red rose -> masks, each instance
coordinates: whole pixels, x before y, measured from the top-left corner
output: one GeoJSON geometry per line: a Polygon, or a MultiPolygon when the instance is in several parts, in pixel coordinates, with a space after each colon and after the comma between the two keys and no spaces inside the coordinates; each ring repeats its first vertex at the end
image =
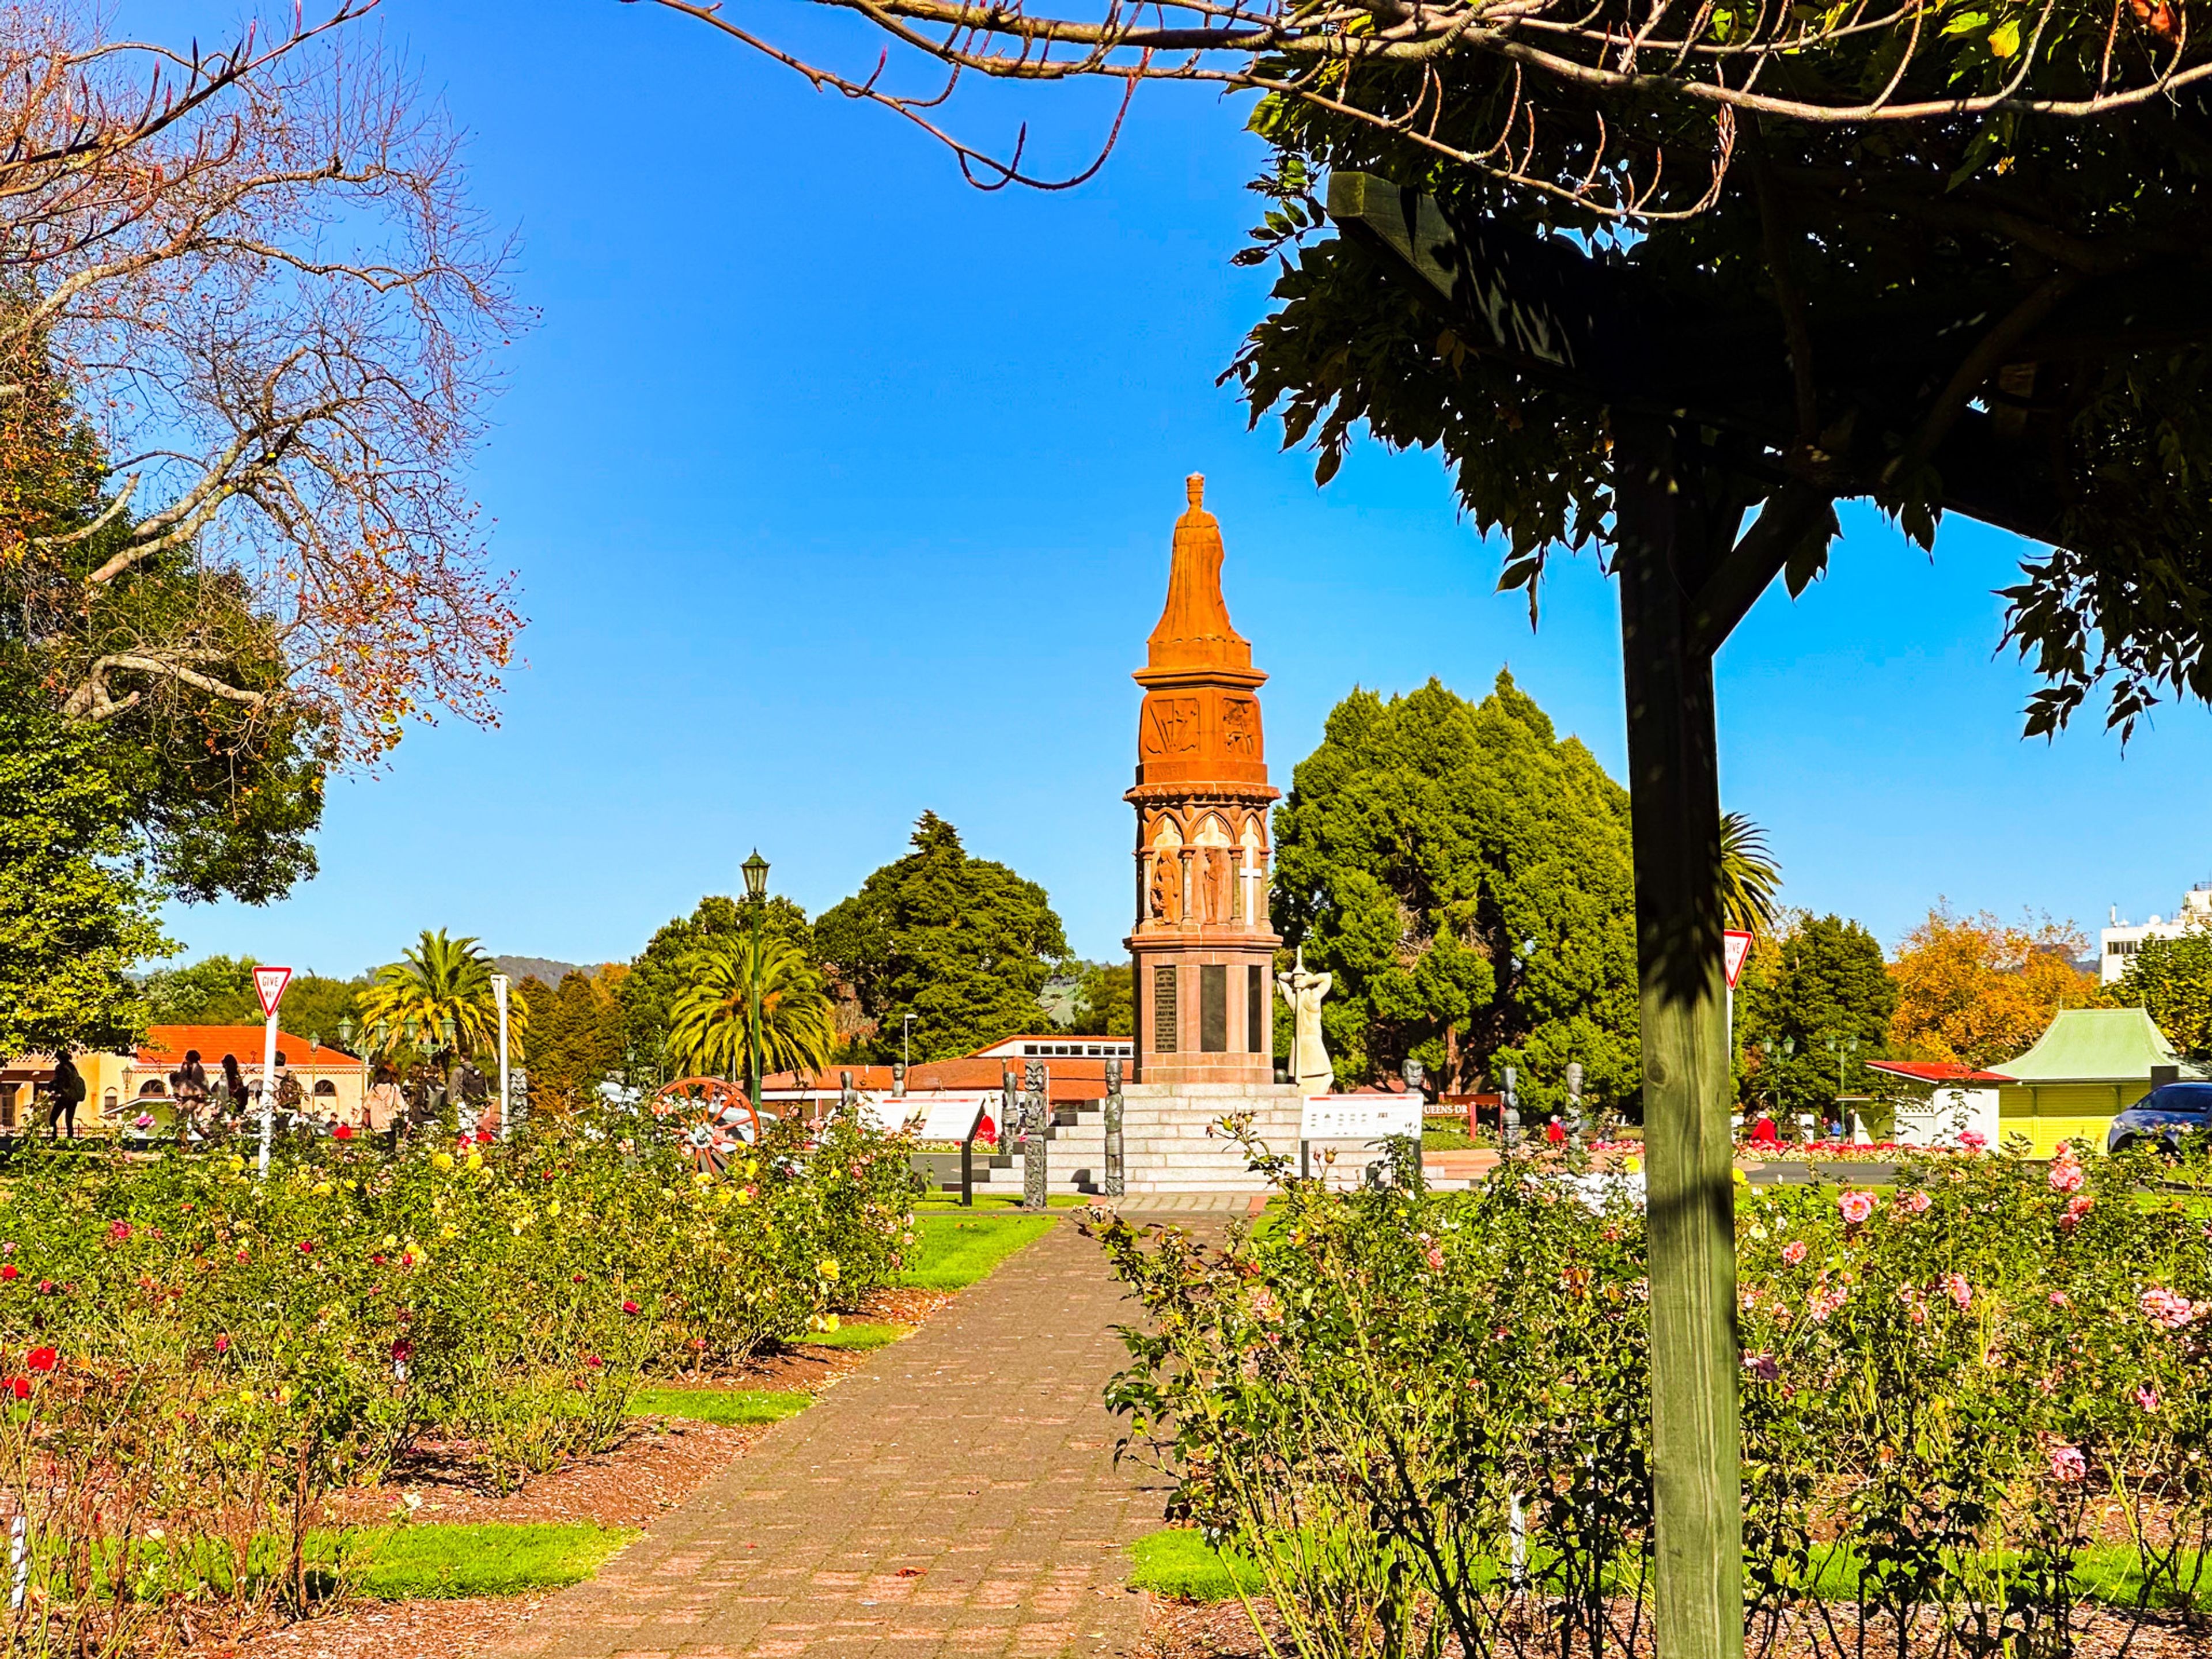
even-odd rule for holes
{"type": "Polygon", "coordinates": [[[13,1263],[0,1265],[0,1280],[13,1280],[20,1276],[20,1271],[13,1263]]]}
{"type": "Polygon", "coordinates": [[[226,1334],[220,1334],[216,1340],[214,1346],[218,1354],[227,1352],[231,1340],[226,1334]]]}
{"type": "Polygon", "coordinates": [[[394,1340],[391,1346],[391,1358],[396,1363],[404,1363],[411,1356],[413,1346],[412,1342],[403,1337],[394,1340]]]}
{"type": "Polygon", "coordinates": [[[490,1132],[480,1129],[475,1133],[474,1138],[477,1143],[481,1145],[490,1144],[493,1139],[493,1136],[490,1132]]]}
{"type": "Polygon", "coordinates": [[[346,1140],[353,1138],[354,1131],[350,1124],[340,1123],[333,1130],[333,1138],[339,1140],[346,1140]]]}
{"type": "Polygon", "coordinates": [[[632,1300],[625,1300],[622,1304],[622,1310],[627,1315],[635,1315],[640,1311],[639,1305],[632,1300]]]}
{"type": "Polygon", "coordinates": [[[312,1254],[314,1246],[313,1241],[302,1240],[298,1243],[298,1249],[301,1254],[312,1254]]]}
{"type": "Polygon", "coordinates": [[[595,1355],[586,1355],[584,1362],[588,1367],[598,1368],[604,1364],[601,1357],[595,1355]]]}
{"type": "Polygon", "coordinates": [[[31,1392],[31,1384],[27,1379],[18,1377],[9,1381],[7,1385],[17,1400],[27,1400],[31,1392]]]}
{"type": "Polygon", "coordinates": [[[58,1361],[57,1349],[48,1346],[32,1350],[26,1357],[25,1364],[28,1370],[43,1372],[50,1372],[55,1369],[58,1361]]]}

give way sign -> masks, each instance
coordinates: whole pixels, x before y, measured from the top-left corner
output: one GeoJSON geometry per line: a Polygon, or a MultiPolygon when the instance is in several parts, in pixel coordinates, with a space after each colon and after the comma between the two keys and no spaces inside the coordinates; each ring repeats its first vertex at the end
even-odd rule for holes
{"type": "Polygon", "coordinates": [[[1729,930],[1723,933],[1724,945],[1723,964],[1727,986],[1732,990],[1736,985],[1753,941],[1753,935],[1748,932],[1729,930]]]}
{"type": "Polygon", "coordinates": [[[273,1018],[293,971],[287,966],[257,966],[253,970],[255,987],[264,1016],[273,1018]]]}

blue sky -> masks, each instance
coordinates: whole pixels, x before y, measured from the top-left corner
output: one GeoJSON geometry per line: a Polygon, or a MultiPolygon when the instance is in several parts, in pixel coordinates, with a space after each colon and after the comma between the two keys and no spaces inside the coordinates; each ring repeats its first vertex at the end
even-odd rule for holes
{"type": "MultiPolygon", "coordinates": [[[[222,950],[343,974],[391,957],[425,926],[480,935],[493,950],[584,962],[628,957],[759,845],[779,890],[819,913],[896,855],[925,807],[1048,890],[1083,955],[1117,955],[1131,908],[1129,783],[1144,639],[1158,614],[1183,474],[1203,471],[1226,538],[1228,601],[1263,669],[1269,756],[1279,786],[1353,684],[1401,691],[1431,677],[1479,695],[1504,665],[1619,776],[1623,750],[1617,623],[1612,592],[1589,561],[1559,560],[1534,636],[1520,600],[1492,594],[1498,556],[1456,519],[1439,463],[1363,445],[1327,489],[1214,380],[1265,306],[1268,276],[1228,264],[1254,213],[1243,187],[1258,155],[1235,104],[1148,88],[1105,169],[1073,191],[977,193],[932,142],[881,112],[849,105],[675,15],[605,0],[386,0],[386,29],[470,131],[477,200],[523,242],[518,289],[542,321],[514,349],[475,483],[531,622],[495,731],[447,725],[410,735],[384,773],[335,786],[319,842],[323,873],[279,905],[176,908],[168,926],[193,956],[222,950]]],[[[1936,901],[2101,921],[2106,906],[2164,914],[2212,862],[2197,828],[2212,742],[2206,711],[2168,708],[2125,751],[2093,725],[2050,744],[2018,736],[2030,676],[1993,650],[2020,544],[1964,522],[1947,528],[1932,562],[1866,512],[1850,514],[1832,574],[1796,603],[1771,592],[1725,650],[1719,680],[1725,799],[1766,825],[1794,902],[1858,917],[1892,943],[1936,901]]],[[[1002,140],[1028,115],[1034,160],[1082,165],[1110,113],[1092,91],[985,89],[964,106],[963,130],[1002,140]]],[[[802,4],[747,2],[746,16],[779,39],[866,65],[866,36],[802,4]]],[[[136,0],[120,20],[139,33],[213,35],[232,9],[136,0]]]]}

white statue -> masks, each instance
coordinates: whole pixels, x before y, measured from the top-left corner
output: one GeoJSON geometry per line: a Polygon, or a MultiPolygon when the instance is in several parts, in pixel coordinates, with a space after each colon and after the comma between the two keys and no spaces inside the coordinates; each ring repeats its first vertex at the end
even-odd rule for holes
{"type": "Polygon", "coordinates": [[[1305,969],[1300,947],[1293,970],[1275,975],[1279,991],[1293,1012],[1293,1040],[1291,1067],[1296,1082],[1306,1093],[1326,1093],[1333,1089],[1333,1067],[1324,1045],[1321,1018],[1321,1004],[1333,987],[1333,975],[1305,969]]]}

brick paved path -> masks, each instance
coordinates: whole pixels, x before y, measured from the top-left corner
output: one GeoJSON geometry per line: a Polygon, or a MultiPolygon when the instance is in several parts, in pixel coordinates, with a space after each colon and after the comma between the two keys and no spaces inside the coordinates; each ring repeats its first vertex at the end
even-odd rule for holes
{"type": "Polygon", "coordinates": [[[1146,1599],[1126,1589],[1127,1540],[1159,1525],[1163,1492],[1143,1470],[1111,1462],[1117,1424],[1100,1407],[1100,1387],[1125,1355],[1109,1328],[1130,1316],[1096,1245],[1066,1219],[934,1316],[915,1336],[882,1350],[802,1414],[782,1423],[587,1582],[549,1600],[503,1650],[520,1659],[1049,1659],[1127,1653],[1142,1626],[1146,1599]]]}

